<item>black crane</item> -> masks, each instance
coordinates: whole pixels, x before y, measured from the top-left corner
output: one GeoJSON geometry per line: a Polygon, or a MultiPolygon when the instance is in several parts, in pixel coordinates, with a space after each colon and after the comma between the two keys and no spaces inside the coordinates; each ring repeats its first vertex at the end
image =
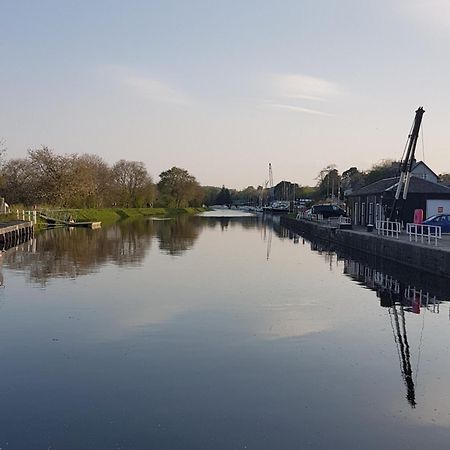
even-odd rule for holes
{"type": "Polygon", "coordinates": [[[416,111],[410,134],[409,133],[407,143],[400,165],[400,176],[390,214],[389,220],[393,220],[395,215],[397,212],[397,203],[401,196],[403,197],[403,201],[405,201],[407,197],[412,168],[415,161],[415,151],[419,134],[419,132],[424,111],[423,107],[419,107],[416,111]]]}

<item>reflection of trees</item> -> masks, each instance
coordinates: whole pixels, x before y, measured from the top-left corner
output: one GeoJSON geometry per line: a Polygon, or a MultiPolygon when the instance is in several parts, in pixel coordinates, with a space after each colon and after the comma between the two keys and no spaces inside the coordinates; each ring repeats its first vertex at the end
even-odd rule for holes
{"type": "Polygon", "coordinates": [[[220,221],[220,225],[222,230],[224,230],[229,227],[228,226],[230,222],[230,219],[226,217],[224,217],[219,219],[220,221]]]}
{"type": "Polygon", "coordinates": [[[152,221],[131,221],[98,230],[94,230],[79,228],[64,228],[49,230],[37,235],[35,251],[24,251],[12,249],[4,254],[5,264],[11,268],[29,272],[31,280],[44,283],[53,277],[69,277],[73,278],[93,272],[100,265],[110,262],[120,265],[138,265],[142,260],[150,247],[153,233],[154,233],[152,221]]]}
{"type": "MultiPolygon", "coordinates": [[[[145,220],[125,221],[97,230],[78,228],[57,228],[47,230],[37,235],[35,239],[6,251],[3,256],[5,266],[10,268],[28,273],[31,280],[44,284],[51,278],[60,277],[66,277],[73,278],[91,273],[97,270],[99,266],[109,263],[131,266],[140,264],[151,246],[152,239],[156,236],[159,241],[159,248],[165,253],[171,255],[180,255],[193,247],[203,227],[213,228],[219,225],[224,225],[219,218],[208,218],[185,216],[180,216],[172,220],[145,220]]],[[[262,223],[252,217],[229,220],[228,227],[262,228],[262,223]]]]}
{"type": "Polygon", "coordinates": [[[171,255],[180,255],[188,249],[192,248],[199,234],[201,225],[195,218],[187,216],[180,216],[175,219],[168,221],[160,221],[156,222],[156,233],[158,237],[160,249],[171,255]]]}

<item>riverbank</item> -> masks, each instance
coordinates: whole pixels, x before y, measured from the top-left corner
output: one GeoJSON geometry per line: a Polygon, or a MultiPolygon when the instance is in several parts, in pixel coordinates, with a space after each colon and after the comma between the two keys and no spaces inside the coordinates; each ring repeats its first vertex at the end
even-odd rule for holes
{"type": "MultiPolygon", "coordinates": [[[[65,217],[71,216],[76,222],[101,222],[104,224],[111,224],[123,220],[147,217],[173,217],[184,214],[192,215],[204,212],[209,208],[194,208],[188,207],[186,208],[96,208],[74,209],[67,209],[55,208],[55,217],[60,218],[62,213],[65,217]]],[[[1,222],[7,223],[23,217],[20,209],[19,216],[15,213],[2,215],[1,222]]],[[[38,228],[46,224],[38,215],[38,228]]],[[[51,207],[45,211],[51,218],[51,207]]],[[[31,219],[28,215],[25,217],[31,219]]]]}
{"type": "Polygon", "coordinates": [[[104,208],[100,209],[90,208],[88,209],[71,209],[66,211],[77,221],[100,221],[103,223],[113,223],[122,220],[143,217],[173,217],[182,214],[195,214],[203,212],[207,210],[206,208],[104,208]]]}
{"type": "Polygon", "coordinates": [[[425,244],[413,243],[379,235],[362,231],[338,229],[324,224],[306,220],[299,220],[283,215],[280,220],[281,225],[292,231],[325,241],[337,244],[344,247],[366,253],[366,254],[382,258],[409,267],[437,275],[450,278],[450,248],[447,241],[445,247],[443,242],[439,243],[440,247],[430,246],[425,244]]]}

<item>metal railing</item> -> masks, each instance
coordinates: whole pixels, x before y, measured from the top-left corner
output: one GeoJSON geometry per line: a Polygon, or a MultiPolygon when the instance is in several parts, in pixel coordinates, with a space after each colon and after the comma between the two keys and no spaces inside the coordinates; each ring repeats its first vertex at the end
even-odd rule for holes
{"type": "Polygon", "coordinates": [[[352,219],[350,217],[340,216],[339,216],[338,220],[338,224],[341,225],[351,225],[352,223],[352,219]]]}
{"type": "Polygon", "coordinates": [[[321,214],[308,214],[304,212],[299,212],[296,217],[296,220],[302,220],[300,219],[315,221],[322,221],[323,219],[323,215],[321,214]]]}
{"type": "Polygon", "coordinates": [[[395,237],[398,239],[401,232],[401,224],[400,222],[388,221],[383,221],[381,220],[376,222],[376,226],[377,232],[378,235],[395,237]]]}
{"type": "Polygon", "coordinates": [[[409,236],[409,241],[412,242],[413,238],[416,243],[420,240],[421,244],[425,242],[431,245],[432,241],[436,247],[438,240],[442,238],[441,226],[418,224],[408,223],[406,227],[406,231],[409,236]]]}

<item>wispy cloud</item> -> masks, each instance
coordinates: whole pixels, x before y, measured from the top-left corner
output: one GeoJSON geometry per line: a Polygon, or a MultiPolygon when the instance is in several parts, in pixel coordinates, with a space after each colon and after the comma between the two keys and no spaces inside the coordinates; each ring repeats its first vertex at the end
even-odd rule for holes
{"type": "Polygon", "coordinates": [[[264,103],[263,106],[277,109],[281,109],[293,111],[303,113],[316,115],[327,116],[332,116],[334,115],[319,110],[301,107],[302,106],[297,106],[288,104],[268,103],[264,103]]]}
{"type": "Polygon", "coordinates": [[[155,102],[181,105],[191,103],[191,97],[181,90],[173,86],[166,82],[148,75],[120,66],[109,66],[105,68],[117,82],[127,87],[139,95],[155,102]]]}
{"type": "Polygon", "coordinates": [[[342,90],[337,84],[320,78],[299,74],[278,74],[271,76],[272,84],[275,94],[287,99],[301,99],[317,101],[322,101],[327,100],[341,94],[342,90]]]}
{"type": "Polygon", "coordinates": [[[269,76],[269,88],[272,99],[264,103],[264,106],[278,109],[282,109],[301,113],[325,116],[333,116],[333,114],[328,113],[319,109],[308,106],[312,103],[330,101],[338,97],[343,94],[342,88],[336,83],[323,79],[302,74],[273,74],[269,76]]]}

